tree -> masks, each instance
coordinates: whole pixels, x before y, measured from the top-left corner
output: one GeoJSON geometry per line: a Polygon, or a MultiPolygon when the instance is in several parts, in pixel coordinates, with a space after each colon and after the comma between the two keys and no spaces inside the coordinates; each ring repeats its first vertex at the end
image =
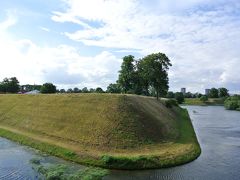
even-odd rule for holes
{"type": "Polygon", "coordinates": [[[0,92],[6,93],[7,91],[7,87],[9,82],[8,78],[4,78],[4,79],[0,84],[0,92]]]}
{"type": "Polygon", "coordinates": [[[228,90],[225,88],[223,87],[218,89],[219,97],[228,97],[229,95],[228,90]]]}
{"type": "Polygon", "coordinates": [[[123,89],[124,93],[127,93],[128,91],[133,89],[134,69],[134,63],[133,65],[134,60],[134,56],[130,55],[128,56],[123,57],[123,61],[121,66],[121,70],[119,72],[119,77],[118,82],[121,88],[123,89]]]}
{"type": "Polygon", "coordinates": [[[168,92],[166,96],[168,98],[174,98],[174,93],[172,91],[168,91],[168,92]]]}
{"type": "Polygon", "coordinates": [[[194,95],[190,92],[188,92],[184,94],[184,97],[187,98],[192,98],[193,96],[194,95]]]}
{"type": "Polygon", "coordinates": [[[6,92],[5,91],[5,89],[3,84],[1,82],[0,85],[0,93],[6,92]]]}
{"type": "Polygon", "coordinates": [[[112,83],[108,85],[107,90],[108,93],[121,93],[121,89],[119,85],[120,84],[112,84],[112,83]]]}
{"type": "Polygon", "coordinates": [[[10,78],[4,78],[4,79],[0,84],[1,84],[0,87],[0,92],[9,93],[15,93],[19,92],[20,88],[19,82],[16,77],[12,77],[10,78]]]}
{"type": "Polygon", "coordinates": [[[201,98],[203,95],[200,93],[198,93],[197,96],[197,98],[201,98]]]}
{"type": "Polygon", "coordinates": [[[95,91],[97,93],[104,93],[103,89],[101,87],[97,87],[95,91]]]}
{"type": "Polygon", "coordinates": [[[214,88],[211,88],[209,92],[209,95],[207,95],[211,98],[218,98],[218,89],[214,88]]]}
{"type": "Polygon", "coordinates": [[[46,83],[44,84],[43,84],[40,90],[40,92],[45,94],[48,93],[56,93],[56,86],[51,83],[46,83]]]}
{"type": "Polygon", "coordinates": [[[67,91],[67,93],[73,93],[73,89],[71,88],[70,87],[67,91]]]}
{"type": "Polygon", "coordinates": [[[74,93],[79,93],[79,88],[75,87],[73,90],[74,93]]]}
{"type": "Polygon", "coordinates": [[[169,87],[168,84],[169,81],[167,72],[169,68],[171,65],[170,61],[166,55],[162,53],[154,53],[144,57],[141,61],[140,59],[139,65],[141,69],[141,76],[146,85],[150,86],[152,86],[154,89],[155,90],[157,99],[159,99],[159,96],[165,96],[167,93],[169,87]]]}
{"type": "Polygon", "coordinates": [[[20,89],[19,81],[18,81],[16,77],[11,77],[13,78],[10,78],[8,90],[8,92],[13,93],[17,93],[20,89]]]}
{"type": "Polygon", "coordinates": [[[182,92],[178,92],[176,93],[175,94],[175,99],[177,100],[178,104],[182,104],[184,101],[184,96],[182,92]]]}
{"type": "Polygon", "coordinates": [[[88,93],[88,88],[86,87],[85,86],[82,90],[83,93],[88,93]]]}
{"type": "Polygon", "coordinates": [[[66,92],[65,89],[60,89],[60,93],[65,93],[66,92]]]}
{"type": "Polygon", "coordinates": [[[204,95],[200,97],[200,101],[204,102],[208,101],[208,97],[205,95],[204,95]]]}
{"type": "Polygon", "coordinates": [[[94,88],[90,88],[88,92],[90,93],[94,93],[95,91],[95,89],[94,88]]]}
{"type": "Polygon", "coordinates": [[[96,90],[94,88],[90,88],[88,92],[93,93],[95,93],[96,90]]]}

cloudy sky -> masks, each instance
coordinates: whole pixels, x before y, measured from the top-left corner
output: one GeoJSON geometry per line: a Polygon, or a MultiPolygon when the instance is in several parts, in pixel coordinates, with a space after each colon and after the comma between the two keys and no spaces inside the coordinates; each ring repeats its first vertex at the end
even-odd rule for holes
{"type": "Polygon", "coordinates": [[[95,87],[99,86],[105,88],[108,84],[116,81],[123,56],[131,54],[138,58],[142,57],[150,53],[159,52],[166,53],[173,65],[169,72],[170,90],[177,91],[182,87],[186,87],[188,91],[197,92],[203,92],[205,88],[226,86],[232,93],[240,92],[240,0],[234,0],[128,0],[26,0],[9,0],[0,2],[0,78],[16,76],[22,84],[41,84],[45,82],[54,82],[59,88],[78,87],[95,87]]]}

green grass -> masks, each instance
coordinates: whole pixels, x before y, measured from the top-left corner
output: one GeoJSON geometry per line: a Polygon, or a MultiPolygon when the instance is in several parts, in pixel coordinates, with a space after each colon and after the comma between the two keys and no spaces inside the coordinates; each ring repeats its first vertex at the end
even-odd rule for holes
{"type": "Polygon", "coordinates": [[[59,164],[47,166],[48,165],[42,165],[40,159],[31,159],[30,161],[33,166],[34,171],[35,170],[45,178],[43,179],[50,180],[80,180],[78,179],[85,180],[100,180],[105,176],[109,174],[109,170],[100,168],[92,167],[88,167],[77,171],[73,169],[66,165],[59,164]]]}
{"type": "Polygon", "coordinates": [[[167,167],[182,164],[190,161],[198,157],[200,153],[200,148],[198,143],[190,120],[187,111],[176,106],[168,108],[163,103],[152,98],[132,95],[91,94],[82,94],[64,95],[0,95],[0,136],[4,137],[28,146],[35,148],[52,155],[83,164],[116,169],[141,169],[167,167]]]}
{"type": "Polygon", "coordinates": [[[187,105],[222,105],[224,104],[224,100],[226,99],[223,98],[209,98],[208,101],[204,102],[199,99],[201,98],[185,98],[185,102],[182,104],[187,105]]]}

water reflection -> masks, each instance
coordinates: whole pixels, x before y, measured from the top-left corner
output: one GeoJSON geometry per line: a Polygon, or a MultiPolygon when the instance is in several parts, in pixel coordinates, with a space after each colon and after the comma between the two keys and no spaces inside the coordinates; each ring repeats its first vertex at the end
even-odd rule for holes
{"type": "Polygon", "coordinates": [[[32,159],[40,159],[41,163],[44,167],[48,167],[52,165],[61,164],[67,165],[69,168],[77,171],[83,167],[74,163],[68,162],[58,158],[50,156],[45,155],[37,152],[37,151],[27,147],[23,146],[21,146],[15,143],[3,138],[0,138],[0,179],[7,180],[26,180],[43,179],[43,177],[36,172],[33,168],[33,164],[29,162],[32,159]]]}

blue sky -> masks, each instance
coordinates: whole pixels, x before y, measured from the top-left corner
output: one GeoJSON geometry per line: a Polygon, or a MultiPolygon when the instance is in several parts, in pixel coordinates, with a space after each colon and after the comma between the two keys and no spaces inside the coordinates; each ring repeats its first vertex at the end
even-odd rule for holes
{"type": "Polygon", "coordinates": [[[205,88],[226,86],[232,93],[240,92],[240,78],[239,74],[240,60],[240,2],[236,0],[220,0],[216,1],[206,0],[155,0],[151,1],[143,0],[93,0],[89,1],[79,0],[21,0],[0,1],[0,46],[1,50],[0,57],[1,64],[0,69],[0,79],[16,75],[22,84],[31,83],[40,84],[46,82],[54,82],[59,88],[80,87],[95,87],[100,86],[104,88],[110,83],[114,83],[117,79],[122,57],[131,54],[138,58],[154,52],[163,52],[170,58],[173,64],[169,72],[170,90],[177,91],[182,87],[186,87],[191,92],[203,92],[205,88]]]}

